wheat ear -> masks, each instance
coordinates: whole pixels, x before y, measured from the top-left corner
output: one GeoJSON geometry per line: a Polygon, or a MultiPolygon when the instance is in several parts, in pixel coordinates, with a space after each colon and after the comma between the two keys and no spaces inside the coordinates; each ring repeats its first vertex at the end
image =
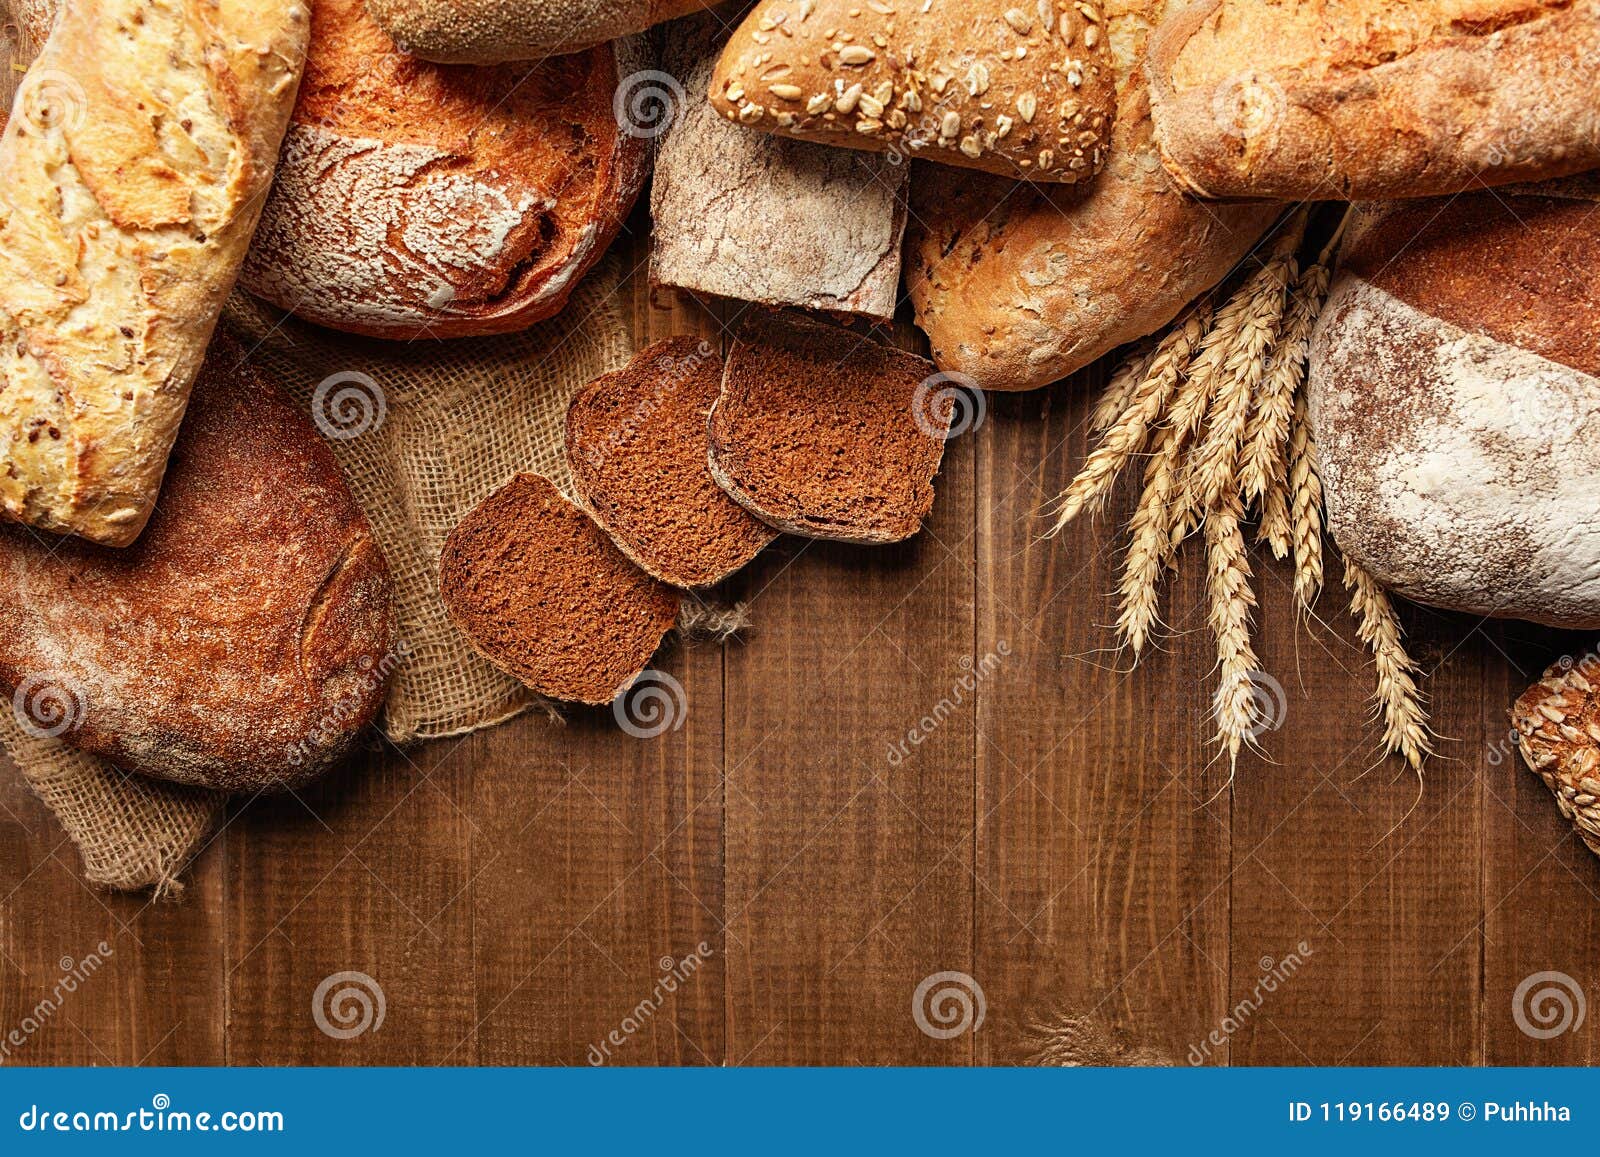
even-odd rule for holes
{"type": "Polygon", "coordinates": [[[1155,349],[1142,379],[1136,384],[1123,411],[1065,492],[1056,500],[1054,524],[1048,534],[1058,534],[1085,509],[1100,510],[1117,477],[1132,458],[1146,448],[1152,429],[1170,404],[1184,370],[1210,319],[1210,305],[1197,305],[1183,323],[1171,330],[1155,349]]]}
{"type": "Polygon", "coordinates": [[[1208,511],[1204,520],[1207,551],[1209,617],[1217,648],[1219,683],[1214,695],[1213,712],[1217,724],[1218,740],[1224,744],[1233,764],[1245,742],[1253,743],[1259,723],[1256,694],[1260,666],[1250,636],[1252,611],[1257,603],[1250,584],[1252,576],[1240,523],[1243,516],[1243,504],[1236,487],[1227,487],[1208,511]]]}
{"type": "Polygon", "coordinates": [[[1306,397],[1303,391],[1296,396],[1289,446],[1292,537],[1295,570],[1293,588],[1296,602],[1309,613],[1319,596],[1323,583],[1323,490],[1316,460],[1316,448],[1311,435],[1306,397]]]}
{"type": "Polygon", "coordinates": [[[1419,776],[1425,759],[1434,752],[1433,737],[1416,680],[1417,666],[1403,646],[1401,627],[1386,591],[1368,572],[1347,558],[1344,567],[1344,583],[1351,596],[1351,610],[1358,620],[1360,638],[1372,652],[1377,674],[1376,704],[1384,722],[1383,743],[1387,754],[1400,754],[1419,776]]]}
{"type": "Polygon", "coordinates": [[[1101,434],[1111,427],[1124,412],[1136,387],[1145,378],[1154,355],[1154,348],[1140,348],[1131,353],[1118,365],[1105,389],[1091,412],[1089,428],[1091,434],[1101,434]]]}

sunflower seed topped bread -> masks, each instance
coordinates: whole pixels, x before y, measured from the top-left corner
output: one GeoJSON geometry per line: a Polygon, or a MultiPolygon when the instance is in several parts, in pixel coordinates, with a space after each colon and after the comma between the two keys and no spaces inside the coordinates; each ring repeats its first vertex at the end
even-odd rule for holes
{"type": "Polygon", "coordinates": [[[573,398],[566,415],[566,452],[580,502],[626,555],[649,574],[676,587],[712,586],[741,568],[776,537],[775,532],[734,503],[714,482],[707,467],[707,418],[720,387],[724,362],[707,340],[679,336],[646,346],[626,367],[597,379],[573,398]]]}
{"type": "Polygon", "coordinates": [[[391,645],[391,589],[385,561],[329,450],[300,410],[259,380],[238,345],[219,334],[197,380],[158,506],[141,538],[129,548],[111,549],[76,539],[47,539],[21,527],[0,527],[0,687],[24,728],[99,754],[129,771],[230,792],[298,787],[352,749],[382,705],[391,645]]]}
{"type": "Polygon", "coordinates": [[[1123,0],[1105,5],[1105,24],[1118,86],[1118,116],[1105,167],[1095,180],[1079,188],[1021,185],[938,166],[918,166],[913,178],[906,279],[918,326],[928,335],[934,360],[941,369],[967,375],[988,391],[1040,389],[1086,366],[1117,347],[1164,327],[1193,299],[1211,287],[1258,241],[1279,214],[1278,206],[1258,204],[1202,204],[1178,191],[1164,175],[1154,147],[1142,62],[1151,27],[1167,12],[1180,8],[1183,0],[1123,0]]]}
{"type": "Polygon", "coordinates": [[[68,0],[20,90],[0,150],[0,514],[36,527],[121,547],[134,541],[149,519],[196,372],[253,230],[296,89],[309,20],[300,2],[253,0],[216,7],[165,0],[68,0]]]}
{"type": "Polygon", "coordinates": [[[1479,615],[1518,618],[1574,629],[1600,627],[1600,339],[1593,320],[1600,315],[1600,178],[1588,176],[1444,199],[1363,204],[1347,228],[1339,269],[1312,338],[1308,395],[1327,501],[1328,527],[1343,552],[1387,585],[1418,602],[1479,615]]]}
{"type": "Polygon", "coordinates": [[[568,501],[546,478],[523,472],[474,508],[447,537],[440,559],[440,596],[451,619],[484,658],[549,698],[596,705],[608,703],[643,670],[678,615],[681,596],[634,565],[588,515],[568,501]]]}
{"type": "Polygon", "coordinates": [[[554,55],[573,53],[643,30],[664,21],[711,6],[717,0],[365,0],[372,16],[404,50],[427,60],[451,63],[486,64],[520,60],[541,60],[554,55]]]}
{"type": "Polygon", "coordinates": [[[313,0],[311,52],[274,187],[242,276],[245,287],[279,307],[329,328],[384,338],[458,337],[520,330],[561,310],[575,284],[615,236],[642,186],[649,142],[619,127],[611,102],[619,78],[645,66],[642,45],[636,38],[528,66],[477,68],[434,65],[402,53],[365,13],[359,0],[313,0]]]}
{"type": "Polygon", "coordinates": [[[1575,663],[1568,659],[1551,666],[1541,679],[1517,700],[1512,715],[1520,751],[1529,768],[1539,775],[1555,796],[1562,815],[1568,819],[1589,849],[1600,856],[1600,656],[1590,653],[1575,663]]]}
{"type": "Polygon", "coordinates": [[[1179,185],[1201,196],[1300,199],[1378,199],[1449,194],[1473,187],[1562,176],[1600,166],[1600,137],[1593,76],[1600,49],[1600,0],[1345,0],[1201,0],[1164,24],[1151,48],[1149,71],[1157,136],[1165,164],[1179,185]]]}
{"type": "Polygon", "coordinates": [[[710,96],[718,113],[743,125],[850,148],[883,151],[1040,181],[1076,183],[1092,177],[1103,163],[1118,108],[1100,0],[1020,0],[1011,6],[952,0],[762,0],[734,32],[713,73],[710,96]]]}
{"type": "Polygon", "coordinates": [[[884,346],[853,331],[787,313],[757,313],[740,326],[709,423],[711,472],[717,483],[745,509],[777,529],[802,536],[868,544],[897,542],[915,535],[932,508],[936,476],[954,411],[953,393],[924,358],[884,346]]]}

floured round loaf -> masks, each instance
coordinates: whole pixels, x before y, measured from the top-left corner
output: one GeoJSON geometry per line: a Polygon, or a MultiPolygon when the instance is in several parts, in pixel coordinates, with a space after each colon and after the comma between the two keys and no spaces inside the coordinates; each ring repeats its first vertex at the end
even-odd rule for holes
{"type": "Polygon", "coordinates": [[[559,312],[578,280],[616,235],[642,185],[650,142],[620,128],[612,103],[618,80],[647,66],[637,37],[533,65],[480,68],[433,65],[400,52],[355,0],[313,0],[310,56],[272,190],[241,278],[249,291],[312,322],[343,331],[386,338],[474,336],[519,330],[559,312]]]}
{"type": "Polygon", "coordinates": [[[954,411],[953,389],[924,358],[878,344],[867,336],[795,314],[754,312],[738,330],[709,423],[711,474],[735,501],[770,526],[802,536],[868,544],[897,542],[915,535],[933,507],[934,485],[954,411]]]}
{"type": "Polygon", "coordinates": [[[580,501],[623,552],[647,573],[672,585],[692,588],[716,584],[744,566],[775,538],[777,534],[730,499],[715,483],[707,467],[707,418],[720,388],[724,361],[706,339],[678,337],[654,343],[638,353],[627,366],[593,381],[572,399],[566,417],[566,454],[580,501]]]}
{"type": "Polygon", "coordinates": [[[24,729],[91,751],[133,772],[228,791],[272,790],[300,786],[350,750],[381,708],[386,678],[398,658],[391,651],[391,587],[384,559],[328,448],[300,410],[260,381],[235,343],[219,335],[200,371],[155,513],[135,545],[113,550],[77,540],[47,540],[23,528],[0,527],[0,688],[24,729]]]}
{"type": "Polygon", "coordinates": [[[1517,700],[1512,713],[1519,749],[1527,765],[1539,776],[1556,797],[1559,808],[1591,851],[1600,856],[1600,656],[1591,653],[1574,662],[1570,658],[1548,668],[1543,677],[1517,700]]]}
{"type": "Polygon", "coordinates": [[[1342,550],[1387,585],[1419,602],[1480,615],[1519,618],[1569,628],[1600,627],[1600,279],[1600,180],[1585,178],[1438,201],[1361,206],[1348,234],[1341,264],[1312,343],[1309,398],[1327,496],[1329,527],[1342,550]]]}
{"type": "Polygon", "coordinates": [[[447,538],[440,558],[440,594],[448,615],[481,655],[537,692],[552,698],[595,705],[608,703],[643,670],[677,617],[681,596],[634,565],[588,515],[568,501],[545,477],[523,472],[470,511],[447,538]]]}

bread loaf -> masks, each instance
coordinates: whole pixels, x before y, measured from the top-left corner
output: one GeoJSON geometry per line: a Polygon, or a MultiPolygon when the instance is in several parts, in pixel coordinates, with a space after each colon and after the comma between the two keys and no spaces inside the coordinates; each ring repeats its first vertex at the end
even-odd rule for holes
{"type": "Polygon", "coordinates": [[[661,22],[711,6],[717,0],[365,0],[373,17],[406,51],[427,60],[451,63],[487,64],[518,60],[541,60],[554,55],[573,53],[643,30],[661,22]]]}
{"type": "Polygon", "coordinates": [[[1345,554],[1412,600],[1446,608],[1575,628],[1600,627],[1600,341],[1600,285],[1592,273],[1600,259],[1600,180],[1584,178],[1542,187],[1487,192],[1444,200],[1365,205],[1348,228],[1341,263],[1312,341],[1309,399],[1325,485],[1329,528],[1345,554]]]}
{"type": "Polygon", "coordinates": [[[953,390],[924,358],[880,345],[867,336],[796,315],[759,312],[748,317],[736,335],[709,424],[711,472],[717,483],[751,514],[779,530],[808,537],[868,544],[897,542],[915,535],[933,507],[933,486],[954,412],[953,390]]]}
{"type": "Polygon", "coordinates": [[[1152,46],[1149,64],[1157,138],[1168,170],[1181,186],[1201,196],[1300,199],[1379,199],[1447,194],[1475,187],[1565,175],[1600,166],[1600,119],[1593,78],[1600,61],[1600,0],[1346,0],[1201,0],[1164,24],[1152,46]]]}
{"type": "Polygon", "coordinates": [[[612,106],[618,80],[645,65],[637,38],[528,66],[450,67],[421,62],[397,49],[354,0],[313,0],[311,50],[276,182],[244,271],[244,286],[275,305],[330,328],[381,338],[454,337],[516,331],[558,313],[580,276],[600,257],[628,214],[643,181],[649,142],[620,126],[612,106]]]}
{"type": "Polygon", "coordinates": [[[121,547],[135,540],[149,519],[195,374],[254,227],[298,81],[308,22],[302,3],[247,0],[219,7],[158,0],[69,0],[21,89],[0,145],[0,485],[0,513],[39,528],[121,547]]]}
{"type": "Polygon", "coordinates": [[[668,31],[662,63],[670,74],[683,78],[684,96],[658,144],[652,188],[651,280],[656,284],[766,304],[864,315],[888,321],[894,314],[899,286],[907,168],[883,158],[750,131],[722,119],[705,100],[721,39],[712,35],[716,14],[676,22],[668,31]]]}
{"type": "Polygon", "coordinates": [[[78,540],[47,540],[21,527],[0,527],[0,689],[22,725],[104,757],[133,772],[229,791],[273,790],[301,785],[350,750],[382,705],[384,680],[396,659],[390,650],[390,585],[384,560],[330,453],[304,415],[255,376],[237,345],[220,334],[199,375],[157,509],[137,543],[118,551],[78,540]]]}
{"type": "Polygon", "coordinates": [[[1194,298],[1215,284],[1263,235],[1280,211],[1273,205],[1202,205],[1172,188],[1155,153],[1141,63],[1151,25],[1181,0],[1116,0],[1103,6],[1118,87],[1118,118],[1105,168],[1092,183],[1072,189],[1013,183],[933,166],[919,166],[912,180],[912,223],[908,238],[906,287],[939,368],[969,376],[987,390],[1009,391],[1041,388],[1166,325],[1194,298]]]}
{"type": "Polygon", "coordinates": [[[736,28],[713,73],[710,95],[713,107],[728,119],[747,126],[851,148],[884,151],[1045,182],[1079,183],[1092,177],[1104,160],[1118,108],[1100,0],[1020,0],[1013,6],[948,0],[764,0],[736,28]]]}
{"type": "Polygon", "coordinates": [[[556,699],[595,705],[608,703],[642,671],[679,614],[680,595],[637,568],[592,520],[541,476],[525,473],[515,477],[468,514],[448,536],[440,558],[440,595],[451,619],[481,655],[540,694],[556,699]]]}
{"type": "Polygon", "coordinates": [[[683,588],[714,585],[746,565],[777,535],[727,497],[708,472],[707,418],[719,392],[724,363],[708,340],[680,336],[647,346],[625,367],[591,382],[572,399],[566,417],[566,452],[579,500],[599,525],[634,563],[657,579],[683,588]]]}
{"type": "Polygon", "coordinates": [[[1575,662],[1569,658],[1550,667],[1539,681],[1517,700],[1512,713],[1519,749],[1529,768],[1538,774],[1555,796],[1559,808],[1589,849],[1600,856],[1600,658],[1591,652],[1575,662]]]}

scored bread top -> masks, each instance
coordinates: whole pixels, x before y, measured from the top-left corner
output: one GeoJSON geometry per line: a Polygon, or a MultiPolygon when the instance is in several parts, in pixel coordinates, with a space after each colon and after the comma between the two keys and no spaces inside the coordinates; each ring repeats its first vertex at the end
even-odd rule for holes
{"type": "Polygon", "coordinates": [[[744,125],[851,148],[885,151],[1042,181],[1074,183],[1090,178],[1103,163],[1117,113],[1114,78],[1099,0],[1018,0],[987,5],[967,0],[762,0],[733,34],[713,74],[709,97],[719,113],[744,125]]]}
{"type": "Polygon", "coordinates": [[[949,389],[926,359],[882,345],[859,333],[792,314],[755,312],[741,325],[724,372],[722,388],[709,423],[712,476],[739,504],[771,526],[802,536],[863,543],[897,542],[915,534],[933,506],[933,486],[955,407],[949,389]]]}
{"type": "Polygon", "coordinates": [[[473,509],[448,535],[440,559],[440,595],[450,618],[485,659],[547,697],[595,705],[609,703],[646,665],[677,617],[681,596],[634,565],[588,515],[568,501],[545,477],[523,472],[473,509]]]}
{"type": "Polygon", "coordinates": [[[625,367],[593,381],[572,399],[566,418],[566,453],[580,500],[626,555],[654,577],[682,588],[716,584],[751,561],[777,535],[731,500],[714,482],[707,467],[707,418],[720,387],[724,362],[706,339],[678,337],[648,345],[625,367]]]}
{"type": "Polygon", "coordinates": [[[470,336],[519,330],[560,311],[577,280],[613,239],[642,184],[649,141],[623,131],[612,106],[618,79],[645,65],[641,43],[630,39],[528,66],[450,67],[422,61],[399,50],[355,0],[313,0],[311,50],[274,188],[243,275],[245,287],[274,304],[337,330],[390,338],[470,336]]]}

